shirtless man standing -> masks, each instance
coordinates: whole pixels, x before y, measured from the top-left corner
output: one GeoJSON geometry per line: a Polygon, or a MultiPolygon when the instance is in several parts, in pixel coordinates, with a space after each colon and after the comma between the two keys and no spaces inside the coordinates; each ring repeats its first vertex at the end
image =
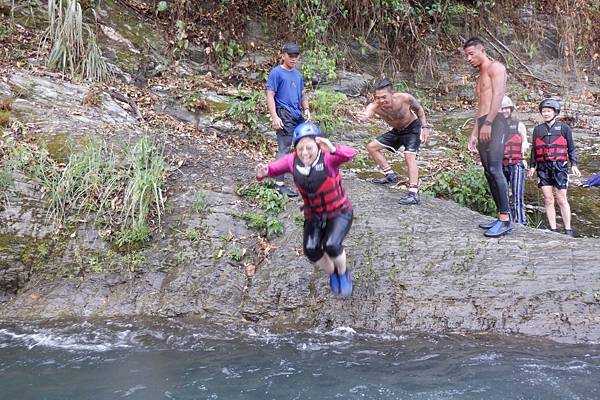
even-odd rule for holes
{"type": "Polygon", "coordinates": [[[508,124],[502,113],[497,112],[501,109],[502,99],[505,93],[507,76],[505,66],[488,58],[482,40],[474,36],[466,41],[463,47],[467,62],[480,71],[476,86],[477,104],[477,118],[468,142],[468,149],[473,152],[478,151],[487,181],[494,201],[498,211],[498,219],[488,223],[479,224],[481,228],[486,229],[484,235],[488,237],[498,237],[512,231],[507,183],[503,171],[503,159],[504,141],[508,131],[508,124]]]}
{"type": "Polygon", "coordinates": [[[384,148],[396,153],[400,147],[404,145],[404,156],[407,167],[409,180],[409,191],[406,197],[399,200],[400,204],[411,205],[419,203],[418,186],[418,169],[416,161],[416,156],[421,142],[427,143],[431,126],[427,124],[424,110],[417,100],[410,94],[398,92],[394,93],[392,83],[386,78],[377,83],[375,91],[375,101],[371,103],[362,111],[357,114],[357,120],[365,121],[374,116],[379,117],[392,127],[392,129],[369,143],[367,149],[371,157],[385,174],[384,178],[372,180],[378,184],[393,184],[399,182],[397,177],[381,152],[384,148]]]}

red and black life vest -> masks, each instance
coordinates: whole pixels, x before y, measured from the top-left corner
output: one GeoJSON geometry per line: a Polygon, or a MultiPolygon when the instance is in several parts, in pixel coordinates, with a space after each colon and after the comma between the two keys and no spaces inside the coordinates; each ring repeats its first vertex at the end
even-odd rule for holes
{"type": "Polygon", "coordinates": [[[329,176],[324,161],[324,155],[320,154],[316,162],[311,165],[309,175],[300,174],[299,169],[306,168],[296,155],[294,159],[294,168],[293,175],[295,183],[303,199],[304,203],[305,215],[317,215],[322,216],[326,219],[335,216],[346,203],[348,198],[341,180],[340,174],[334,177],[329,176]]]}
{"type": "Polygon", "coordinates": [[[561,122],[555,122],[555,124],[550,128],[545,124],[538,125],[534,131],[533,139],[533,143],[535,151],[535,159],[537,163],[543,162],[562,161],[568,161],[568,143],[566,133],[561,122]]]}
{"type": "Polygon", "coordinates": [[[522,137],[518,130],[519,122],[517,121],[510,120],[508,134],[506,140],[505,138],[503,165],[505,166],[519,164],[523,160],[522,149],[522,137]]]}

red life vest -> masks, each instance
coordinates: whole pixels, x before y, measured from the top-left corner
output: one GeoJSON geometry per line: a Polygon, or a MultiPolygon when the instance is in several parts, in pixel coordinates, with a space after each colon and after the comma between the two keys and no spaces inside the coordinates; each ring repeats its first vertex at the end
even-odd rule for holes
{"type": "Polygon", "coordinates": [[[504,152],[503,165],[505,166],[519,164],[523,160],[522,149],[522,136],[518,131],[519,121],[511,121],[509,125],[509,132],[504,145],[504,152]]]}
{"type": "Polygon", "coordinates": [[[304,201],[304,206],[305,216],[316,215],[320,216],[324,219],[332,218],[340,212],[349,199],[342,183],[340,174],[334,177],[329,176],[325,166],[323,153],[321,154],[316,162],[310,167],[310,171],[308,175],[300,173],[299,168],[306,168],[296,155],[294,159],[294,169],[293,173],[294,181],[304,201]]]}
{"type": "Polygon", "coordinates": [[[543,162],[562,161],[568,161],[568,143],[567,138],[562,128],[562,123],[556,122],[551,128],[548,128],[546,124],[539,125],[534,132],[533,142],[535,150],[535,159],[537,163],[543,162]]]}

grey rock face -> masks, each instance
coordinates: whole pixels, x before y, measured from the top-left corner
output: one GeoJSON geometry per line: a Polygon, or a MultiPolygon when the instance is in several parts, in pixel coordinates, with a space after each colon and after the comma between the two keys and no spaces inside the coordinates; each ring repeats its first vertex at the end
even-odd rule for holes
{"type": "MultiPolygon", "coordinates": [[[[44,219],[44,203],[31,182],[22,180],[11,194],[11,206],[0,212],[0,314],[3,318],[106,317],[139,315],[180,317],[232,324],[244,323],[281,330],[297,330],[343,326],[378,332],[399,332],[406,331],[519,333],[570,342],[600,342],[600,247],[595,239],[569,239],[563,235],[517,226],[511,234],[499,239],[485,239],[477,225],[488,218],[452,203],[425,197],[419,206],[400,206],[397,201],[404,193],[392,188],[374,186],[346,172],[344,180],[355,208],[355,220],[345,243],[349,266],[353,272],[355,287],[353,297],[344,299],[330,295],[327,278],[302,255],[302,227],[293,221],[301,202],[294,199],[280,216],[285,233],[268,243],[256,235],[239,215],[256,208],[235,194],[235,188],[252,180],[254,161],[220,140],[218,153],[209,143],[177,138],[178,144],[171,144],[178,157],[187,160],[169,180],[169,206],[160,231],[154,232],[153,240],[137,252],[135,261],[127,254],[112,254],[91,226],[82,228],[62,243],[51,242],[52,230],[44,219]],[[200,212],[194,204],[198,191],[203,193],[206,205],[200,212]],[[91,263],[99,263],[98,273],[90,270],[91,263]]],[[[77,106],[75,98],[83,93],[83,87],[54,84],[41,80],[26,104],[40,103],[30,122],[44,115],[47,127],[68,131],[74,120],[61,117],[53,111],[77,106]],[[43,97],[54,98],[51,112],[43,97]]],[[[87,116],[79,123],[95,127],[95,120],[132,121],[130,114],[109,107],[81,111],[87,116]]],[[[10,80],[25,84],[30,78],[18,77],[10,80]]]]}

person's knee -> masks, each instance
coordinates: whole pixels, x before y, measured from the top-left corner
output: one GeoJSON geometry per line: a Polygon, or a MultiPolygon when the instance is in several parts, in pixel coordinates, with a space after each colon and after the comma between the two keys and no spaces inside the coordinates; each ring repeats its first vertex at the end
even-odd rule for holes
{"type": "Polygon", "coordinates": [[[322,257],[324,252],[322,248],[314,246],[310,246],[306,245],[304,247],[304,253],[307,258],[313,263],[317,261],[322,257]]]}
{"type": "Polygon", "coordinates": [[[543,196],[545,205],[547,206],[551,206],[554,205],[554,196],[551,194],[544,194],[543,196]]]}
{"type": "Polygon", "coordinates": [[[488,165],[487,170],[488,174],[489,174],[496,179],[505,180],[504,173],[501,164],[499,165],[492,164],[488,165]]]}
{"type": "Polygon", "coordinates": [[[373,153],[379,151],[380,149],[380,145],[375,141],[370,141],[366,146],[367,150],[369,153],[373,153]]]}
{"type": "Polygon", "coordinates": [[[568,206],[568,201],[566,196],[562,196],[560,195],[556,197],[556,203],[561,207],[568,206]]]}
{"type": "Polygon", "coordinates": [[[331,258],[335,258],[343,253],[343,246],[341,242],[337,241],[327,241],[325,245],[325,251],[331,258]]]}

